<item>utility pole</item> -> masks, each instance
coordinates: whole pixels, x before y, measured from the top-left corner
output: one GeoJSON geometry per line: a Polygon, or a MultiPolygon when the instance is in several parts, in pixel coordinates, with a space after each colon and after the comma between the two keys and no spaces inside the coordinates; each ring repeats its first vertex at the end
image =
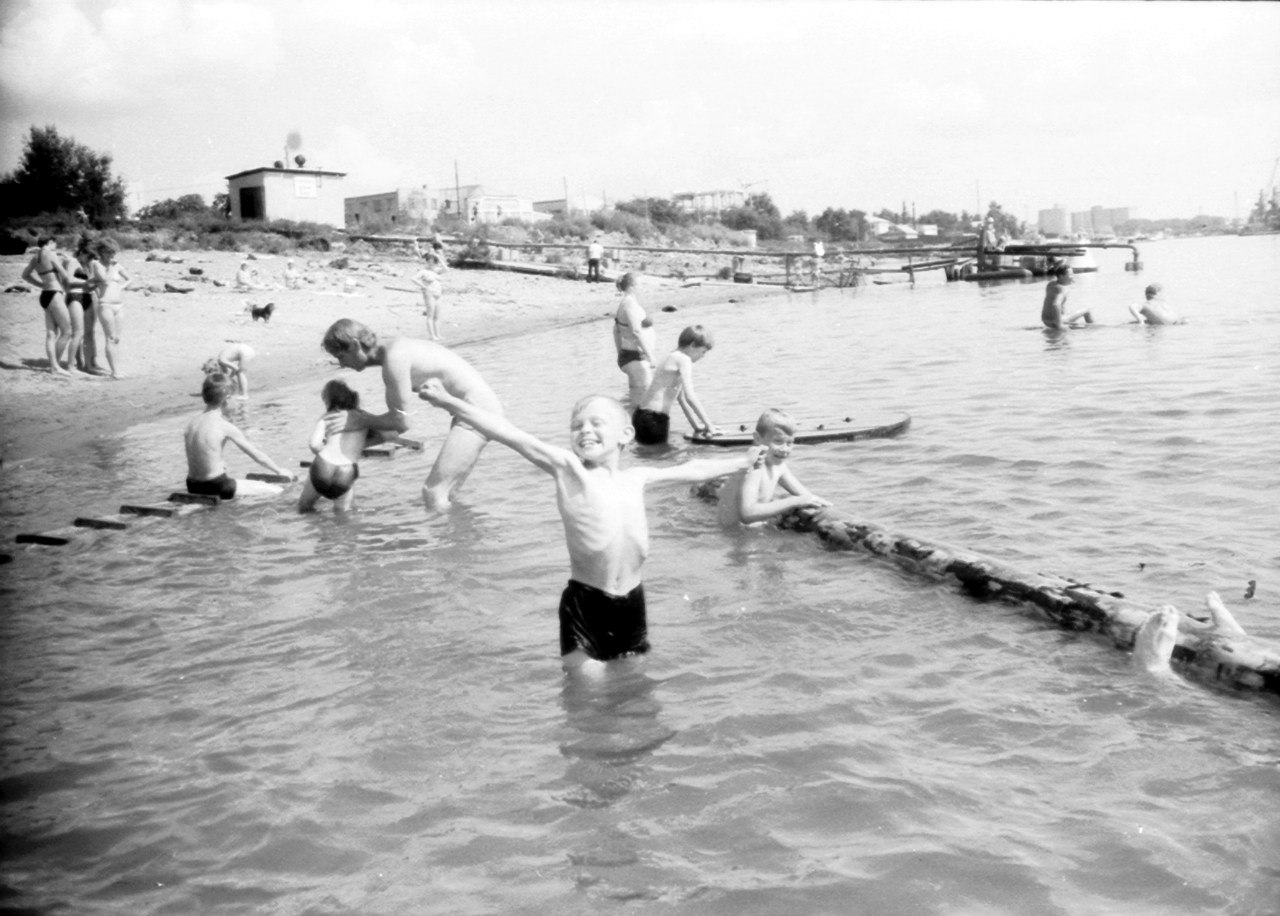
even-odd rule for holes
{"type": "Polygon", "coordinates": [[[460,190],[460,183],[458,169],[458,164],[455,157],[455,187],[458,212],[458,216],[463,216],[463,213],[460,190]]]}

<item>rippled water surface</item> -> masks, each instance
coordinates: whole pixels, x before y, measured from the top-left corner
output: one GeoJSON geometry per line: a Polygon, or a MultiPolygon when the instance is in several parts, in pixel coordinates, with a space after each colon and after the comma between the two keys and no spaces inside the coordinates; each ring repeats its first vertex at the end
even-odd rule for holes
{"type": "MultiPolygon", "coordinates": [[[[1091,635],[1061,632],[1019,607],[979,603],[864,554],[825,552],[811,536],[768,529],[723,533],[708,506],[677,487],[649,494],[653,541],[646,577],[653,651],[644,664],[593,681],[567,678],[558,664],[555,608],[568,568],[550,480],[498,445],[487,450],[452,514],[428,519],[417,492],[447,418],[423,407],[413,434],[429,440],[428,454],[364,461],[355,516],[296,516],[289,498],[224,507],[55,549],[15,547],[13,536],[166,494],[183,478],[179,420],[143,423],[114,440],[5,470],[0,528],[14,561],[0,569],[3,711],[3,877],[0,906],[45,912],[402,914],[407,913],[1273,913],[1280,898],[1280,719],[1274,699],[1138,673],[1128,656],[1091,635]]],[[[656,316],[664,349],[691,315],[717,332],[717,347],[697,368],[698,393],[721,423],[746,421],[771,404],[814,420],[900,409],[914,418],[902,439],[798,448],[791,463],[799,477],[850,515],[1159,603],[1191,607],[1216,588],[1255,635],[1280,641],[1280,368],[1280,238],[1179,240],[1143,246],[1143,273],[1123,271],[1124,252],[1108,252],[1072,291],[1073,305],[1092,304],[1106,326],[1056,335],[1037,328],[1043,283],[945,284],[940,277],[656,316]],[[1167,329],[1128,326],[1126,308],[1155,279],[1191,324],[1167,329]]],[[[525,427],[566,444],[568,407],[581,393],[624,391],[603,323],[463,348],[525,427]]],[[[324,372],[244,407],[238,420],[272,455],[303,457],[324,372]]],[[[370,407],[380,403],[376,377],[357,377],[370,407]]]]}

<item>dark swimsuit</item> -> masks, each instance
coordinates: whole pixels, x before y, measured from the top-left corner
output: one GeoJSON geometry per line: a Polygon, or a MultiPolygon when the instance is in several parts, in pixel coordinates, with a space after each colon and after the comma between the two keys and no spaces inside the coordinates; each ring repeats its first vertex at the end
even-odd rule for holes
{"type": "Polygon", "coordinates": [[[335,500],[346,494],[354,484],[359,475],[358,464],[342,465],[335,464],[316,455],[310,467],[309,478],[313,487],[320,496],[328,499],[335,500]]]}
{"type": "Polygon", "coordinates": [[[192,494],[217,496],[225,500],[234,499],[236,491],[236,481],[224,472],[220,476],[205,480],[198,480],[188,477],[186,481],[187,491],[192,494]]]}
{"type": "Polygon", "coordinates": [[[570,579],[561,597],[559,609],[561,655],[580,649],[591,658],[604,661],[631,654],[640,654],[649,651],[643,584],[639,585],[625,596],[617,596],[570,579]]]}
{"type": "Polygon", "coordinates": [[[668,442],[670,416],[667,414],[643,408],[636,408],[632,415],[632,425],[635,431],[635,441],[640,444],[650,445],[663,444],[668,442]]]}
{"type": "MultiPolygon", "coordinates": [[[[75,302],[81,304],[83,310],[87,312],[93,308],[93,294],[87,287],[83,290],[67,294],[67,299],[68,303],[75,302]]],[[[87,280],[87,274],[81,269],[77,269],[74,274],[74,278],[87,280]]]]}
{"type": "Polygon", "coordinates": [[[47,310],[49,306],[57,295],[59,295],[59,291],[55,290],[42,290],[39,297],[39,301],[41,308],[47,310]]]}
{"type": "MultiPolygon", "coordinates": [[[[644,359],[643,355],[639,350],[631,349],[620,349],[617,358],[617,364],[620,369],[625,367],[629,363],[635,361],[640,361],[644,359]]],[[[644,328],[649,328],[653,326],[651,320],[647,317],[642,320],[641,325],[644,328]]],[[[630,325],[621,321],[615,317],[615,323],[625,329],[629,329],[630,325]]]]}

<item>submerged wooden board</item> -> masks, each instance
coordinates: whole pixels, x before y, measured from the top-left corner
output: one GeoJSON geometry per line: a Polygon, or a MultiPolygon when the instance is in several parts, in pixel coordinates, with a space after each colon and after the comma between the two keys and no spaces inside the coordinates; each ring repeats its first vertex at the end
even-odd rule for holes
{"type": "MultiPolygon", "coordinates": [[[[816,443],[838,441],[854,441],[873,438],[887,438],[899,435],[906,431],[911,421],[908,414],[886,414],[878,416],[845,417],[830,421],[796,421],[795,443],[816,443]]],[[[753,421],[749,423],[736,424],[736,431],[723,432],[711,437],[685,433],[684,438],[691,443],[730,447],[752,445],[755,425],[753,421]]]]}

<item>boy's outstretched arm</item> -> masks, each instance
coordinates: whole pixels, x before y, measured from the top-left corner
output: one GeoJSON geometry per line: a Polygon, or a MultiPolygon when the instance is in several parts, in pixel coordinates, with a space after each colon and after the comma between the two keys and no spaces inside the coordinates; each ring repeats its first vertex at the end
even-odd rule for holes
{"type": "Polygon", "coordinates": [[[227,438],[235,444],[251,458],[274,474],[285,477],[291,480],[295,479],[294,475],[290,472],[281,468],[264,452],[252,445],[238,428],[228,423],[230,427],[227,431],[227,438]]]}
{"type": "Polygon", "coordinates": [[[665,483],[696,483],[728,475],[746,468],[750,469],[756,467],[762,459],[765,450],[759,446],[751,446],[744,455],[723,459],[702,459],[664,467],[646,467],[641,469],[645,475],[646,482],[665,483]]]}
{"type": "Polygon", "coordinates": [[[504,416],[486,410],[454,396],[447,391],[441,381],[433,378],[424,383],[418,390],[418,396],[429,403],[446,411],[471,426],[487,438],[505,445],[524,457],[539,468],[552,474],[567,463],[575,459],[571,452],[548,444],[518,427],[504,416]]]}

